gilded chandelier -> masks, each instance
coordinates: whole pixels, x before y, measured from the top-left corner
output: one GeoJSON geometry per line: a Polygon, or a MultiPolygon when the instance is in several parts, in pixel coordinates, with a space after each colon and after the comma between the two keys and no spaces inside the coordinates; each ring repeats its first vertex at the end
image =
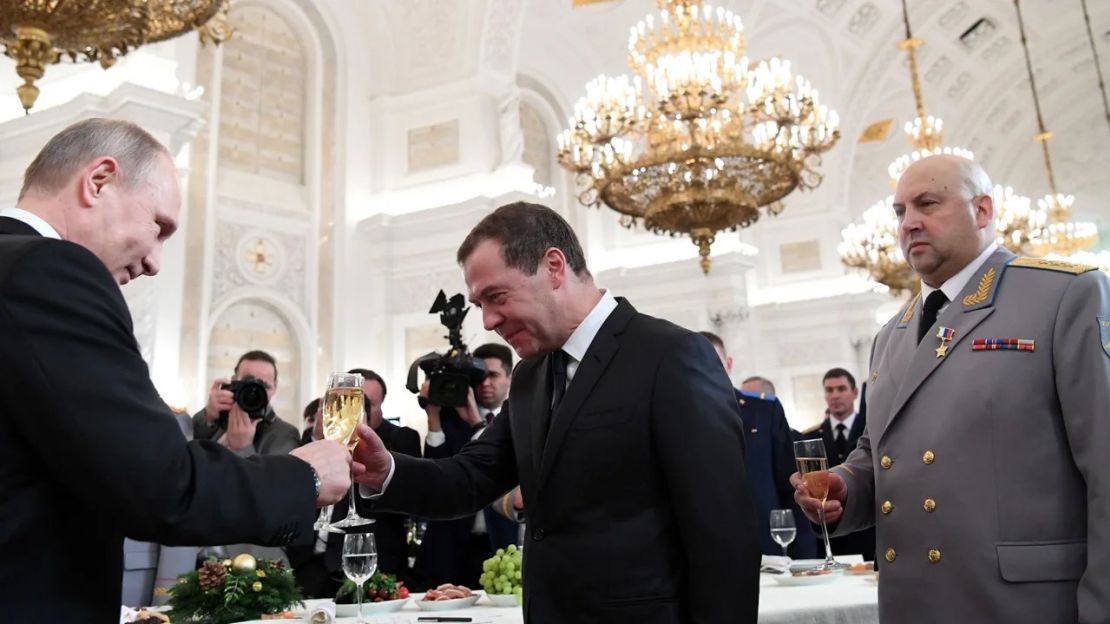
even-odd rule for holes
{"type": "Polygon", "coordinates": [[[228,0],[9,0],[0,3],[0,41],[5,47],[4,53],[16,61],[16,71],[25,83],[16,88],[22,105],[28,113],[40,93],[35,81],[43,77],[46,66],[57,62],[65,55],[72,61],[97,61],[106,69],[112,66],[117,58],[142,45],[172,38],[194,29],[201,30],[202,37],[218,42],[224,40],[230,34],[225,22],[218,20],[214,23],[209,21],[221,10],[226,13],[228,0]]]}
{"type": "Polygon", "coordinates": [[[635,76],[599,76],[586,85],[586,95],[576,103],[568,128],[559,135],[558,162],[577,175],[580,202],[591,207],[603,203],[622,214],[621,223],[630,228],[641,222],[652,233],[689,236],[699,248],[701,268],[708,274],[710,247],[719,231],[735,231],[756,222],[762,210],[772,215],[783,211],[782,198],[798,187],[809,189],[820,184],[819,155],[832,147],[839,137],[837,114],[820,103],[817,91],[805,79],[793,73],[789,61],[773,58],[753,64],[748,60],[741,18],[728,10],[704,5],[700,0],[658,0],[659,18],[649,15],[630,30],[628,63],[635,76]]]}
{"type": "MultiPolygon", "coordinates": [[[[886,286],[895,295],[907,291],[916,292],[919,287],[918,278],[903,256],[897,237],[897,222],[893,209],[893,196],[888,196],[865,211],[860,220],[844,228],[838,249],[843,265],[867,272],[871,279],[886,286]]],[[[904,131],[913,151],[895,159],[888,167],[891,186],[895,186],[904,171],[915,162],[925,157],[938,154],[950,154],[973,160],[975,155],[965,148],[944,146],[943,120],[926,114],[917,64],[916,51],[924,43],[912,34],[905,0],[902,7],[905,37],[898,46],[907,53],[916,111],[915,119],[905,124],[904,131]]],[[[1032,208],[1029,198],[1017,194],[1009,187],[994,185],[991,194],[996,214],[997,242],[1016,252],[1030,253],[1047,220],[1045,211],[1032,208]]]]}

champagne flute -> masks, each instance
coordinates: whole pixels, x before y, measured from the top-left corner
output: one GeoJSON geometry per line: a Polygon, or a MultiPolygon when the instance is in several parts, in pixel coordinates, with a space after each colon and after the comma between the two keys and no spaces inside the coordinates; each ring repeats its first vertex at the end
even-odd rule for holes
{"type": "MultiPolygon", "coordinates": [[[[321,410],[322,430],[325,438],[350,446],[351,440],[355,438],[355,429],[362,416],[364,398],[361,375],[345,373],[333,373],[329,376],[328,385],[321,410]]],[[[313,528],[317,531],[324,530],[336,533],[343,533],[342,528],[357,525],[353,523],[342,524],[342,521],[334,523],[330,521],[333,509],[333,505],[323,507],[313,528]]],[[[353,505],[355,484],[352,479],[352,493],[349,506],[353,505]]],[[[370,522],[360,518],[362,524],[370,522]]]]}
{"type": "Polygon", "coordinates": [[[828,497],[829,485],[829,472],[825,446],[822,439],[794,441],[794,448],[797,464],[804,483],[810,496],[818,500],[821,504],[818,509],[824,540],[826,557],[824,562],[818,565],[816,569],[829,570],[836,570],[848,567],[847,565],[835,561],[832,556],[824,509],[824,505],[828,497]]]}
{"type": "Polygon", "coordinates": [[[371,533],[349,533],[344,536],[342,555],[342,568],[345,574],[357,587],[356,596],[357,594],[358,614],[357,623],[365,623],[362,606],[364,594],[363,585],[374,573],[377,567],[377,556],[375,536],[371,533]]]}
{"type": "Polygon", "coordinates": [[[789,558],[787,547],[793,542],[796,536],[796,529],[793,511],[789,509],[776,509],[770,511],[770,520],[769,525],[772,539],[782,547],[784,556],[789,558]]]}

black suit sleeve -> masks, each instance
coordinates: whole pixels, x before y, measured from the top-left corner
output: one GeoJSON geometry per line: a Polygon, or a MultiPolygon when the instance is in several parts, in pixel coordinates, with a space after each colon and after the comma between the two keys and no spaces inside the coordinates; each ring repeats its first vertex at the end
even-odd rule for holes
{"type": "Polygon", "coordinates": [[[13,263],[7,275],[0,277],[0,381],[5,387],[3,400],[16,435],[26,440],[39,463],[25,469],[42,472],[65,488],[60,500],[78,499],[82,509],[104,510],[127,537],[171,545],[249,542],[276,545],[311,539],[314,502],[312,472],[306,463],[289,455],[242,460],[213,442],[185,442],[176,421],[153,386],[134,339],[130,316],[117,285],[96,257],[78,245],[44,240],[13,263]]]}
{"type": "Polygon", "coordinates": [[[661,364],[653,384],[652,415],[653,439],[661,461],[659,468],[666,481],[667,491],[672,500],[689,574],[687,591],[693,623],[718,622],[723,614],[730,614],[730,621],[756,622],[757,617],[761,550],[753,495],[746,473],[743,434],[735,394],[711,345],[698,334],[686,334],[672,344],[661,364]]]}
{"type": "Polygon", "coordinates": [[[460,453],[446,459],[420,459],[393,452],[395,472],[387,490],[378,501],[378,508],[396,511],[424,518],[439,519],[458,518],[473,514],[515,486],[518,481],[509,414],[504,409],[477,439],[464,446],[460,453]]]}

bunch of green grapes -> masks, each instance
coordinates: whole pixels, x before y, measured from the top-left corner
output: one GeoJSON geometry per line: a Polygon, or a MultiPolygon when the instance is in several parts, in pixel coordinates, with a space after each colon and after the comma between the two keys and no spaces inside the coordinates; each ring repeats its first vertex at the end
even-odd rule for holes
{"type": "Polygon", "coordinates": [[[510,545],[505,549],[498,549],[493,557],[483,562],[483,571],[479,580],[484,590],[490,594],[514,594],[520,601],[522,596],[522,560],[521,551],[514,545],[510,545]]]}

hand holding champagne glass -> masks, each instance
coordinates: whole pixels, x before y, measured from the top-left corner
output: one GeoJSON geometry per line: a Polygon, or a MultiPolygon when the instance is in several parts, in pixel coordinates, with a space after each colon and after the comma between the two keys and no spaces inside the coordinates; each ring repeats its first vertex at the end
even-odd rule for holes
{"type": "Polygon", "coordinates": [[[794,441],[794,449],[800,476],[805,489],[810,497],[818,501],[818,515],[823,533],[826,554],[825,561],[817,567],[820,569],[831,570],[846,568],[846,565],[835,561],[832,556],[824,507],[828,499],[830,488],[830,480],[839,478],[830,475],[824,442],[822,439],[794,441]]]}
{"type": "MultiPolygon", "coordinates": [[[[345,373],[332,373],[329,377],[328,386],[323,403],[322,412],[323,432],[326,439],[333,440],[345,445],[352,451],[357,441],[355,430],[364,413],[363,379],[361,375],[345,373]]],[[[373,521],[359,517],[355,508],[356,489],[352,479],[348,516],[339,522],[331,523],[330,518],[332,510],[331,506],[324,508],[314,527],[317,531],[323,529],[333,532],[341,532],[342,528],[367,524],[373,521]]]]}

